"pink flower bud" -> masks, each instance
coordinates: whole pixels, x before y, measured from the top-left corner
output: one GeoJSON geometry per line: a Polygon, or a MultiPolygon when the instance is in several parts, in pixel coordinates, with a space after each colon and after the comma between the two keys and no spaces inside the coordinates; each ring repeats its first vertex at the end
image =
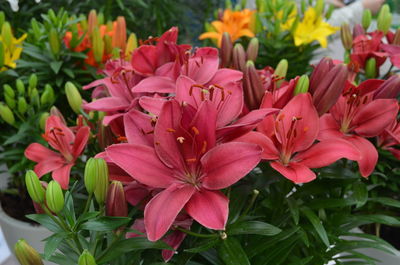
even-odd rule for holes
{"type": "Polygon", "coordinates": [[[222,42],[220,51],[221,57],[221,67],[229,67],[231,62],[232,52],[233,47],[231,38],[229,34],[230,33],[225,32],[222,37],[222,42]]]}
{"type": "Polygon", "coordinates": [[[233,68],[241,71],[245,71],[246,63],[246,54],[244,49],[242,45],[238,43],[234,46],[233,53],[233,68]]]}
{"type": "Polygon", "coordinates": [[[397,98],[397,97],[400,93],[400,76],[396,74],[392,76],[380,85],[377,89],[374,94],[374,98],[377,99],[386,99],[397,98]]]}
{"type": "Polygon", "coordinates": [[[128,214],[127,203],[125,199],[125,194],[122,183],[118,181],[113,181],[110,185],[108,189],[106,204],[106,212],[107,216],[115,216],[126,217],[128,214]]]}

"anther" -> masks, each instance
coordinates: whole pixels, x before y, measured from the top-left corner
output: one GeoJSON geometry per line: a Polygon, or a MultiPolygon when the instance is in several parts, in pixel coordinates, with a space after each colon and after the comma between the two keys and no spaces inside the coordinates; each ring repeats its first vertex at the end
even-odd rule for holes
{"type": "Polygon", "coordinates": [[[180,136],[181,137],[177,137],[177,141],[181,143],[182,145],[185,139],[184,137],[180,136]]]}
{"type": "Polygon", "coordinates": [[[173,133],[177,131],[172,128],[167,128],[166,131],[168,132],[172,132],[173,133]]]}
{"type": "Polygon", "coordinates": [[[199,130],[195,127],[194,126],[191,128],[195,134],[196,135],[198,135],[199,134],[199,130]]]}

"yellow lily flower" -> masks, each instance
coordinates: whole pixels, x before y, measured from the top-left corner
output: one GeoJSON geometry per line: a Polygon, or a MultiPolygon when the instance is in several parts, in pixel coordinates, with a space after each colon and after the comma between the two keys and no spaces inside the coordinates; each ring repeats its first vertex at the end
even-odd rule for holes
{"type": "Polygon", "coordinates": [[[294,33],[294,37],[295,45],[299,46],[311,43],[314,41],[318,41],[323,48],[327,48],[327,37],[335,33],[340,28],[331,26],[329,23],[323,21],[322,17],[318,17],[314,8],[311,7],[306,10],[303,20],[298,25],[294,33]]]}
{"type": "Polygon", "coordinates": [[[228,32],[233,42],[234,42],[242,36],[253,37],[255,36],[254,32],[250,29],[251,16],[255,12],[248,9],[245,9],[241,11],[231,11],[230,9],[226,9],[223,15],[222,20],[217,20],[212,22],[211,24],[215,30],[214,32],[210,31],[204,33],[199,36],[199,39],[202,40],[209,38],[218,40],[216,41],[219,48],[221,45],[223,33],[228,32]]]}
{"type": "Polygon", "coordinates": [[[22,43],[25,39],[27,36],[27,34],[23,34],[20,38],[16,39],[12,34],[11,37],[11,41],[10,45],[7,45],[7,43],[4,39],[4,37],[0,35],[0,40],[3,44],[3,52],[2,50],[4,57],[4,66],[0,68],[0,72],[4,71],[10,68],[16,68],[16,62],[20,57],[23,49],[22,47],[22,43]]]}

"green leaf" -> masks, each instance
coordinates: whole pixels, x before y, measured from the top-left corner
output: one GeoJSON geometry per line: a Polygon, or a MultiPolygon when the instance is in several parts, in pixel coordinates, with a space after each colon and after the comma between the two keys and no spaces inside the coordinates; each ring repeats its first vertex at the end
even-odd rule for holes
{"type": "Polygon", "coordinates": [[[369,198],[368,201],[375,202],[388,206],[399,208],[400,208],[400,201],[391,198],[383,197],[379,197],[375,198],[369,198]]]}
{"type": "Polygon", "coordinates": [[[123,217],[112,217],[104,216],[93,220],[89,220],[89,221],[83,224],[82,223],[81,229],[85,230],[96,231],[111,231],[116,229],[130,222],[131,218],[123,217]]]}
{"type": "Polygon", "coordinates": [[[144,237],[136,237],[122,240],[118,242],[111,247],[103,253],[101,258],[96,263],[100,264],[108,263],[107,262],[116,258],[124,253],[125,253],[137,250],[148,249],[167,249],[174,250],[168,245],[162,241],[153,242],[149,241],[144,237]]]}
{"type": "Polygon", "coordinates": [[[195,247],[189,249],[185,249],[184,252],[194,253],[198,253],[203,252],[215,246],[219,241],[220,240],[215,238],[213,239],[207,239],[203,240],[195,247]]]}
{"type": "Polygon", "coordinates": [[[27,218],[37,222],[45,227],[49,230],[56,233],[58,232],[62,232],[62,230],[48,215],[44,214],[30,214],[25,216],[27,217],[27,218]]]}
{"type": "Polygon", "coordinates": [[[301,211],[307,218],[313,226],[319,236],[325,245],[328,247],[330,246],[329,240],[325,229],[321,221],[318,217],[313,211],[308,208],[304,208],[306,207],[302,208],[301,207],[301,211]]]}
{"type": "Polygon", "coordinates": [[[364,205],[367,201],[368,197],[368,193],[367,186],[362,182],[358,181],[353,184],[353,196],[357,202],[357,208],[358,208],[364,205]]]}
{"type": "Polygon", "coordinates": [[[220,258],[224,261],[226,265],[250,265],[250,262],[246,254],[243,249],[238,240],[232,237],[228,237],[227,239],[223,240],[218,251],[220,258]]]}
{"type": "Polygon", "coordinates": [[[58,74],[63,63],[62,61],[54,61],[50,63],[50,67],[56,75],[57,74],[58,74]]]}
{"type": "Polygon", "coordinates": [[[44,249],[44,258],[47,260],[51,257],[57,248],[61,241],[67,237],[68,235],[67,233],[63,232],[61,233],[54,234],[46,239],[46,241],[44,249]]]}
{"type": "Polygon", "coordinates": [[[250,221],[246,222],[243,222],[238,224],[232,225],[232,228],[227,231],[228,235],[247,234],[254,234],[268,236],[273,236],[279,234],[282,230],[277,227],[267,223],[258,221],[250,221]]]}
{"type": "Polygon", "coordinates": [[[96,218],[99,214],[99,212],[97,211],[93,212],[88,212],[83,214],[79,216],[75,224],[76,229],[78,228],[81,223],[86,221],[92,219],[96,218]]]}
{"type": "Polygon", "coordinates": [[[296,201],[292,198],[288,197],[286,201],[287,201],[289,208],[290,211],[295,224],[296,225],[300,224],[299,223],[299,208],[296,201]]]}

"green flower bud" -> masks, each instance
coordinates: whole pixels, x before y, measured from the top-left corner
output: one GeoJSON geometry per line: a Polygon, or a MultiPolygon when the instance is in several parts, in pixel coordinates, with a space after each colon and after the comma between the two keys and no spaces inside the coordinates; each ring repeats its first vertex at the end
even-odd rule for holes
{"type": "Polygon", "coordinates": [[[86,31],[88,29],[88,25],[86,16],[83,14],[82,14],[79,16],[80,20],[80,24],[83,31],[86,31]]]}
{"type": "Polygon", "coordinates": [[[366,32],[369,27],[371,23],[372,19],[372,14],[370,10],[371,9],[366,9],[363,11],[362,22],[361,24],[366,32]]]}
{"type": "Polygon", "coordinates": [[[47,118],[51,115],[47,112],[43,112],[45,113],[42,113],[39,120],[39,124],[42,131],[43,130],[44,132],[46,125],[47,118]]]}
{"type": "Polygon", "coordinates": [[[63,192],[59,183],[53,180],[51,181],[50,181],[46,190],[45,196],[46,200],[46,204],[49,209],[53,212],[57,214],[58,213],[63,209],[64,205],[64,197],[63,192]]]}
{"type": "Polygon", "coordinates": [[[386,34],[389,30],[392,22],[392,15],[390,12],[390,8],[388,4],[384,4],[381,9],[378,16],[377,21],[377,25],[378,29],[386,34]]]}
{"type": "Polygon", "coordinates": [[[346,50],[350,50],[352,49],[353,41],[353,37],[350,28],[348,24],[343,24],[340,29],[340,33],[341,39],[343,46],[346,50]]]}
{"type": "Polygon", "coordinates": [[[3,11],[0,11],[0,28],[2,28],[2,26],[5,21],[5,15],[3,11]]]}
{"type": "Polygon", "coordinates": [[[317,0],[315,7],[316,15],[317,19],[318,18],[323,15],[324,10],[325,6],[325,1],[323,0],[317,0]]]}
{"type": "Polygon", "coordinates": [[[10,22],[4,22],[2,26],[1,33],[2,40],[4,43],[6,47],[11,47],[13,38],[13,36],[10,24],[8,23],[10,22]]]}
{"type": "Polygon", "coordinates": [[[301,13],[304,14],[307,8],[307,5],[306,0],[301,0],[300,9],[301,9],[301,13]]]}
{"type": "Polygon", "coordinates": [[[90,158],[86,163],[84,174],[84,181],[86,189],[87,190],[89,194],[93,193],[95,189],[95,187],[97,176],[97,163],[95,158],[90,158]]]}
{"type": "Polygon", "coordinates": [[[298,81],[295,88],[294,92],[294,96],[295,96],[302,93],[306,93],[308,92],[309,84],[309,79],[307,75],[302,75],[298,81]]]}
{"type": "Polygon", "coordinates": [[[247,48],[246,54],[247,56],[247,60],[250,60],[254,62],[256,61],[258,54],[259,44],[259,40],[256,38],[252,38],[247,48]]]}
{"type": "Polygon", "coordinates": [[[53,104],[53,103],[55,99],[54,91],[52,87],[48,84],[46,84],[44,91],[41,96],[40,101],[42,105],[49,105],[53,104]]]}
{"type": "Polygon", "coordinates": [[[4,65],[5,60],[4,56],[5,52],[4,50],[4,46],[2,41],[0,41],[0,70],[4,65]]]}
{"type": "Polygon", "coordinates": [[[99,13],[97,17],[98,23],[100,25],[104,24],[104,14],[103,13],[99,13]]]}
{"type": "Polygon", "coordinates": [[[19,97],[18,100],[18,112],[21,114],[25,114],[28,108],[28,105],[24,97],[19,97]]]}
{"type": "Polygon", "coordinates": [[[34,88],[31,93],[30,98],[30,100],[31,104],[36,105],[34,106],[40,107],[40,99],[38,90],[35,88],[34,88]]]}
{"type": "Polygon", "coordinates": [[[109,35],[105,35],[104,38],[104,43],[106,54],[110,54],[112,52],[113,48],[112,43],[112,39],[109,35]]]}
{"type": "Polygon", "coordinates": [[[278,87],[280,86],[286,76],[288,68],[288,61],[286,59],[282,59],[278,64],[276,68],[274,73],[277,78],[282,78],[282,80],[278,80],[276,83],[278,87]]]}
{"type": "Polygon", "coordinates": [[[107,194],[109,182],[108,173],[108,168],[105,160],[100,158],[94,160],[96,161],[97,180],[95,184],[94,194],[97,202],[100,204],[104,204],[107,194]]]}
{"type": "Polygon", "coordinates": [[[24,239],[20,239],[15,245],[14,247],[15,255],[21,265],[43,265],[42,259],[41,258],[38,252],[27,243],[24,239]]]}
{"type": "Polygon", "coordinates": [[[71,108],[75,113],[79,114],[81,110],[82,100],[82,98],[78,90],[75,85],[71,82],[67,82],[65,86],[65,91],[67,98],[69,104],[71,108]]]}
{"type": "Polygon", "coordinates": [[[24,96],[25,94],[25,86],[23,82],[21,81],[23,80],[17,79],[16,82],[16,86],[18,93],[20,96],[24,96]]]}
{"type": "Polygon", "coordinates": [[[7,123],[11,125],[13,125],[15,122],[14,114],[8,106],[4,105],[4,103],[0,102],[0,117],[7,123]]]}
{"type": "Polygon", "coordinates": [[[51,28],[49,32],[48,38],[49,38],[50,49],[52,53],[55,58],[58,58],[59,52],[60,54],[61,45],[58,33],[56,29],[55,28],[51,28]]]}
{"type": "Polygon", "coordinates": [[[16,105],[16,103],[15,99],[6,94],[4,96],[6,103],[10,108],[10,109],[14,109],[16,105]]]}
{"type": "Polygon", "coordinates": [[[31,170],[28,170],[25,175],[25,181],[28,192],[30,196],[33,201],[40,204],[44,203],[45,197],[45,191],[39,180],[39,179],[35,172],[31,170]]]}
{"type": "Polygon", "coordinates": [[[325,15],[325,17],[327,20],[330,19],[331,16],[334,10],[336,9],[334,5],[332,4],[330,4],[327,11],[325,15]]]}
{"type": "Polygon", "coordinates": [[[81,255],[78,260],[78,265],[96,265],[96,262],[94,258],[90,253],[89,251],[85,249],[81,255]]]}
{"type": "Polygon", "coordinates": [[[96,26],[93,30],[92,35],[93,51],[94,57],[97,63],[101,63],[103,59],[104,49],[104,43],[103,38],[102,38],[98,27],[96,26]]]}
{"type": "Polygon", "coordinates": [[[376,78],[377,74],[377,70],[376,59],[374,58],[369,58],[366,63],[365,70],[365,74],[367,78],[371,79],[376,78]]]}
{"type": "Polygon", "coordinates": [[[38,23],[36,19],[34,18],[32,18],[31,23],[31,27],[33,31],[34,38],[38,41],[41,37],[41,31],[38,23]]]}
{"type": "Polygon", "coordinates": [[[37,85],[38,79],[36,74],[31,74],[29,80],[28,85],[29,89],[33,89],[37,87],[37,85]]]}
{"type": "Polygon", "coordinates": [[[15,93],[13,89],[10,85],[6,84],[4,84],[3,87],[4,91],[4,95],[7,95],[12,98],[15,98],[15,93]]]}

